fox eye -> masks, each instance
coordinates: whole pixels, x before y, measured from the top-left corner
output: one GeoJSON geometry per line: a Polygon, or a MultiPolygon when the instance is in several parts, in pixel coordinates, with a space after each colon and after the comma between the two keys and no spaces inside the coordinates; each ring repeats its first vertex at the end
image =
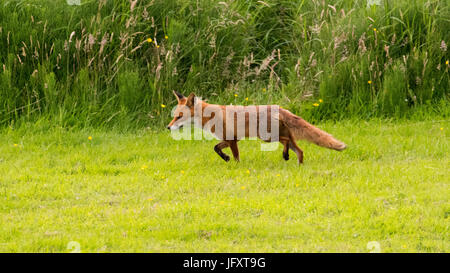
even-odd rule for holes
{"type": "Polygon", "coordinates": [[[181,114],[180,116],[176,117],[176,120],[180,120],[178,119],[182,118],[181,114]]]}

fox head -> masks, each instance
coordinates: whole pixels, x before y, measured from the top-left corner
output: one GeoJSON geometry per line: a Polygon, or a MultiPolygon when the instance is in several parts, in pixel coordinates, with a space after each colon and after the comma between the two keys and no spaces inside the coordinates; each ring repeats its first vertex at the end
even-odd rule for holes
{"type": "Polygon", "coordinates": [[[167,129],[172,130],[176,130],[193,121],[194,111],[194,104],[197,99],[194,93],[192,93],[187,97],[175,91],[172,91],[177,99],[178,104],[174,112],[174,117],[167,127],[167,129]]]}

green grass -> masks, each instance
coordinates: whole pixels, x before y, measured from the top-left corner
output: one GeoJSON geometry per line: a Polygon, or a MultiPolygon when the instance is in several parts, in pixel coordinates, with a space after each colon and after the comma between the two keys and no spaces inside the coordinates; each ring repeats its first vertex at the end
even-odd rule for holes
{"type": "Polygon", "coordinates": [[[66,1],[8,0],[0,5],[0,252],[66,252],[71,241],[79,242],[82,252],[156,251],[160,252],[205,251],[368,252],[367,242],[378,241],[383,252],[446,252],[450,251],[448,218],[450,212],[448,183],[450,112],[450,49],[450,6],[446,0],[382,0],[379,5],[368,5],[366,0],[332,0],[314,1],[292,0],[238,1],[194,0],[116,1],[81,0],[81,6],[68,6],[66,1]],[[170,108],[175,102],[172,89],[187,94],[192,92],[217,104],[280,104],[312,122],[322,122],[322,127],[349,145],[349,149],[340,153],[301,142],[300,146],[305,152],[305,164],[299,167],[293,154],[289,162],[282,161],[281,146],[277,152],[260,152],[260,143],[253,141],[240,142],[242,163],[225,163],[212,151],[216,141],[175,141],[162,129],[170,119],[170,108]]]}
{"type": "Polygon", "coordinates": [[[368,252],[367,242],[378,241],[382,252],[449,252],[449,153],[450,119],[438,121],[411,122],[407,121],[394,123],[386,121],[327,123],[320,126],[348,144],[349,148],[341,153],[299,142],[305,153],[305,164],[299,167],[293,154],[288,162],[282,160],[281,147],[275,152],[261,152],[257,141],[240,141],[241,163],[225,163],[212,151],[216,141],[174,141],[167,132],[140,131],[133,133],[48,128],[44,125],[23,125],[15,129],[5,127],[0,134],[0,252],[66,252],[69,241],[78,241],[82,252],[229,252],[368,252]]]}

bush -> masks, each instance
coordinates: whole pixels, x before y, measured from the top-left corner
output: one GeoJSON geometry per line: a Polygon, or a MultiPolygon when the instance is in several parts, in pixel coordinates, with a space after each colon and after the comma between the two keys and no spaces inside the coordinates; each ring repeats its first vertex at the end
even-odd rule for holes
{"type": "Polygon", "coordinates": [[[259,104],[278,103],[314,120],[353,117],[368,118],[376,116],[403,116],[422,105],[437,107],[447,104],[450,87],[449,69],[450,9],[447,1],[430,0],[402,1],[381,1],[381,5],[368,6],[366,1],[307,1],[293,0],[244,1],[180,0],[132,1],[86,0],[79,6],[68,6],[66,1],[8,0],[0,5],[0,124],[5,125],[17,119],[32,120],[39,117],[58,118],[63,125],[95,125],[113,126],[123,122],[125,126],[136,127],[165,124],[171,112],[160,105],[174,105],[172,90],[188,93],[193,91],[213,102],[228,104],[259,104]]]}

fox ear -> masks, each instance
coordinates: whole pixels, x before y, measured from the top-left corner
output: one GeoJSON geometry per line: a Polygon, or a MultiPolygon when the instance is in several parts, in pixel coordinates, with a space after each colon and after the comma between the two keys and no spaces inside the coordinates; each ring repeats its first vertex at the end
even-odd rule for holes
{"type": "Polygon", "coordinates": [[[190,94],[187,99],[186,106],[190,107],[194,105],[195,99],[196,98],[194,93],[190,93],[190,94]]]}
{"type": "Polygon", "coordinates": [[[173,89],[173,93],[176,97],[178,101],[178,103],[181,99],[185,98],[184,95],[183,95],[180,93],[174,90],[173,89]]]}

